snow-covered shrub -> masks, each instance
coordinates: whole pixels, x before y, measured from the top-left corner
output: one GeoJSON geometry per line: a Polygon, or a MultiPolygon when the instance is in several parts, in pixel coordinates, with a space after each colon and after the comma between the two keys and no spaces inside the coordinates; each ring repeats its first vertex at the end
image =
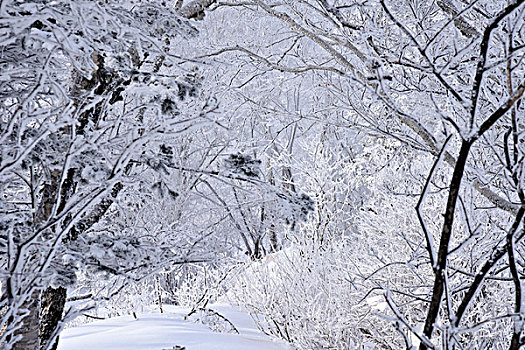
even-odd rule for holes
{"type": "Polygon", "coordinates": [[[356,278],[359,260],[353,253],[350,240],[342,240],[322,247],[311,244],[296,245],[268,256],[264,260],[252,264],[236,279],[228,294],[229,300],[250,312],[262,330],[290,342],[298,349],[353,349],[357,347],[366,348],[379,341],[388,341],[387,323],[374,316],[375,298],[370,306],[366,301],[372,297],[364,293],[361,285],[356,278]]]}
{"type": "Polygon", "coordinates": [[[199,308],[195,310],[192,310],[193,312],[185,317],[185,319],[197,323],[203,324],[210,328],[212,331],[220,333],[230,333],[239,334],[238,330],[233,323],[221,314],[213,309],[205,308],[199,308]]]}
{"type": "MultiPolygon", "coordinates": [[[[316,203],[315,213],[308,222],[302,224],[293,232],[287,232],[288,245],[285,249],[266,256],[263,260],[246,265],[245,271],[229,282],[231,286],[227,295],[230,301],[247,309],[265,332],[286,340],[299,349],[334,349],[401,348],[405,346],[403,337],[391,321],[394,314],[386,301],[385,296],[389,290],[413,293],[412,286],[430,281],[427,266],[411,269],[412,251],[406,240],[420,241],[424,238],[418,235],[415,213],[407,215],[406,209],[415,206],[414,197],[393,196],[389,185],[405,186],[405,182],[394,176],[390,168],[383,165],[403,151],[397,143],[383,142],[368,138],[369,143],[352,160],[341,154],[333,154],[329,145],[320,144],[310,156],[316,159],[315,167],[303,167],[301,176],[309,193],[314,193],[313,199],[316,203]]],[[[422,302],[409,302],[399,309],[416,323],[422,321],[422,302]]],[[[395,302],[403,301],[402,295],[394,293],[395,302]]],[[[401,162],[394,165],[399,168],[406,166],[401,162]]],[[[405,331],[407,337],[413,335],[405,331]]]]}
{"type": "Polygon", "coordinates": [[[160,275],[159,279],[163,296],[165,302],[190,308],[192,310],[196,310],[206,308],[209,303],[216,302],[224,293],[224,282],[231,278],[234,268],[230,266],[235,263],[228,259],[212,264],[195,264],[183,266],[168,273],[160,275]]]}

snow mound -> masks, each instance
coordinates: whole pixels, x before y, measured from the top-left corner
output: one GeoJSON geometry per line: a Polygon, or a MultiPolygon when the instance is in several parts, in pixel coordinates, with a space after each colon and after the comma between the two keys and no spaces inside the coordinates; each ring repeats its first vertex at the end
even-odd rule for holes
{"type": "Polygon", "coordinates": [[[170,350],[175,349],[198,350],[290,350],[288,346],[265,335],[258,330],[249,315],[235,310],[230,306],[226,305],[214,305],[210,307],[225,317],[234,324],[240,334],[222,333],[213,332],[209,327],[183,320],[189,310],[183,308],[165,305],[163,314],[157,313],[140,314],[136,320],[131,316],[123,316],[95,322],[85,325],[64,330],[61,335],[58,350],[170,350]]]}

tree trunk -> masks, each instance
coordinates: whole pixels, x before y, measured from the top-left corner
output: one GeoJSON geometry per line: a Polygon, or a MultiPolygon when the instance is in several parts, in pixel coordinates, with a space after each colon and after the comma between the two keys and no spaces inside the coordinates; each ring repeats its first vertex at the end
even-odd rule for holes
{"type": "Polygon", "coordinates": [[[62,319],[65,304],[67,295],[67,289],[62,287],[55,288],[49,287],[41,294],[40,327],[40,341],[42,350],[56,350],[58,343],[58,336],[56,333],[59,323],[62,319]]]}
{"type": "MultiPolygon", "coordinates": [[[[58,339],[59,323],[62,319],[67,295],[67,289],[63,287],[54,288],[50,286],[41,293],[39,317],[40,316],[39,334],[40,338],[40,345],[42,350],[56,350],[58,343],[58,339]]],[[[118,193],[122,188],[119,182],[114,187],[111,193],[111,198],[106,199],[94,207],[92,211],[77,223],[66,236],[65,240],[76,240],[79,234],[89,228],[103,216],[113,202],[118,193]]],[[[94,58],[94,61],[98,66],[93,79],[89,81],[81,78],[77,85],[81,86],[81,90],[86,90],[98,86],[94,93],[100,94],[105,93],[109,83],[104,77],[105,68],[103,58],[97,54],[94,58]]],[[[57,213],[61,213],[70,197],[76,190],[76,184],[75,179],[78,169],[70,168],[62,187],[60,205],[57,209],[57,213]]],[[[79,118],[79,127],[76,133],[84,134],[86,125],[91,121],[95,122],[101,117],[100,106],[97,104],[92,108],[81,114],[79,118]]],[[[64,133],[69,134],[71,130],[63,130],[64,133]]]]}
{"type": "MultiPolygon", "coordinates": [[[[456,203],[458,198],[462,180],[465,171],[465,167],[473,140],[463,140],[449,187],[448,198],[444,215],[444,219],[437,258],[437,265],[434,272],[435,276],[432,295],[424,327],[424,334],[428,339],[432,339],[433,332],[435,328],[435,324],[442,304],[443,295],[445,288],[445,277],[449,252],[449,245],[452,234],[456,203]]],[[[428,349],[427,343],[421,342],[419,349],[424,350],[428,349]]]]}
{"type": "MultiPolygon", "coordinates": [[[[16,342],[13,348],[15,350],[40,350],[40,339],[39,335],[40,323],[40,305],[41,289],[36,288],[24,306],[28,310],[28,314],[23,320],[23,326],[15,333],[15,337],[21,336],[20,340],[16,342]]],[[[48,179],[44,183],[41,190],[42,198],[39,206],[37,210],[34,224],[37,226],[46,222],[52,214],[55,202],[54,200],[57,190],[61,172],[55,169],[51,171],[48,179]]]]}
{"type": "Polygon", "coordinates": [[[15,337],[21,336],[21,339],[13,345],[13,350],[40,350],[39,329],[39,315],[40,293],[37,289],[32,295],[30,299],[26,302],[24,306],[30,313],[24,318],[22,327],[14,333],[15,337]]]}

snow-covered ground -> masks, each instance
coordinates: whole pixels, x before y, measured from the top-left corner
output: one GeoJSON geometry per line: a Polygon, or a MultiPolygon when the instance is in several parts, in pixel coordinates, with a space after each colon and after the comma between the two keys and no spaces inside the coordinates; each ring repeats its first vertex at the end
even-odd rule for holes
{"type": "Polygon", "coordinates": [[[61,335],[58,350],[169,350],[176,349],[176,345],[183,346],[187,350],[290,350],[287,345],[265,335],[258,330],[249,315],[235,310],[227,305],[213,305],[212,309],[218,312],[234,324],[240,334],[220,333],[213,332],[206,325],[189,322],[183,319],[188,310],[171,306],[164,307],[164,313],[150,313],[138,315],[137,320],[131,316],[123,316],[100,321],[64,330],[61,335]]]}

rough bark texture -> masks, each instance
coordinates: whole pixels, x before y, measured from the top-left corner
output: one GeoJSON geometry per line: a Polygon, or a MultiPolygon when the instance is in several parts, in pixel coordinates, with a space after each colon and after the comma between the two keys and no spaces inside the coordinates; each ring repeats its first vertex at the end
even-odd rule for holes
{"type": "MultiPolygon", "coordinates": [[[[24,325],[14,336],[21,335],[22,339],[17,343],[15,349],[20,350],[56,349],[58,342],[57,329],[62,318],[68,291],[62,287],[55,288],[49,287],[40,294],[35,292],[28,304],[29,315],[24,319],[24,325]],[[52,345],[47,343],[53,341],[52,345]]],[[[97,205],[84,217],[79,221],[67,235],[66,240],[74,240],[83,232],[99,221],[109,208],[122,188],[122,184],[118,183],[113,187],[110,197],[105,199],[97,205]]],[[[54,207],[60,180],[62,175],[60,170],[53,170],[48,181],[42,189],[42,200],[37,216],[37,222],[45,222],[51,215],[54,207]]],[[[111,82],[111,75],[106,72],[103,59],[96,54],[94,61],[97,65],[97,69],[92,80],[80,79],[76,85],[83,91],[95,89],[96,94],[106,93],[111,82]]],[[[63,210],[65,205],[76,189],[76,169],[70,168],[62,185],[62,190],[60,194],[60,204],[57,209],[57,214],[63,210]]],[[[99,104],[88,110],[79,117],[79,127],[76,133],[83,134],[89,121],[96,121],[102,116],[99,104]]],[[[69,130],[65,129],[60,131],[68,134],[69,130]]]]}
{"type": "Polygon", "coordinates": [[[30,312],[24,319],[22,327],[15,333],[15,337],[22,336],[22,338],[14,345],[13,350],[37,350],[40,348],[39,333],[39,313],[38,315],[39,307],[39,291],[37,290],[27,302],[24,306],[30,312]]]}
{"type": "Polygon", "coordinates": [[[59,322],[62,320],[63,312],[67,295],[67,290],[62,287],[55,288],[49,287],[41,294],[40,328],[40,340],[42,349],[52,350],[56,350],[58,343],[58,337],[55,337],[55,331],[59,322]],[[53,341],[52,345],[48,344],[53,341]]]}
{"type": "MultiPolygon", "coordinates": [[[[26,301],[25,308],[29,311],[23,320],[23,326],[15,333],[15,337],[21,336],[21,339],[14,345],[13,349],[18,350],[39,350],[41,345],[39,336],[40,322],[40,299],[41,289],[35,289],[30,298],[26,301]]],[[[61,173],[57,169],[50,171],[48,180],[44,184],[41,191],[42,197],[35,219],[35,225],[39,225],[46,222],[51,216],[53,209],[61,173]]]]}
{"type": "MultiPolygon", "coordinates": [[[[40,334],[42,349],[56,349],[58,342],[57,330],[63,315],[64,308],[67,297],[67,289],[60,287],[57,288],[49,287],[41,294],[40,327],[40,334]],[[47,347],[50,340],[54,342],[51,347],[47,347]]],[[[87,91],[93,90],[95,94],[100,95],[107,93],[113,81],[113,75],[106,69],[104,58],[98,54],[94,54],[93,60],[97,65],[97,70],[95,71],[91,80],[80,78],[77,82],[77,87],[80,93],[87,91]]],[[[72,228],[65,238],[66,241],[75,240],[83,232],[99,221],[109,208],[122,188],[122,184],[118,183],[113,188],[110,197],[103,200],[98,204],[72,228]]],[[[67,176],[62,186],[61,201],[57,212],[60,213],[71,196],[75,192],[77,185],[75,179],[77,169],[70,168],[68,172],[67,176]]],[[[102,117],[103,113],[100,102],[92,108],[86,111],[79,116],[79,125],[77,133],[82,135],[86,132],[85,128],[90,122],[94,124],[102,117]]],[[[110,101],[119,97],[114,94],[120,94],[119,90],[115,89],[110,101]]]]}
{"type": "MultiPolygon", "coordinates": [[[[40,329],[40,341],[43,349],[50,350],[55,350],[58,344],[58,336],[54,337],[62,317],[67,297],[67,289],[60,287],[57,288],[49,287],[41,294],[40,329]],[[54,341],[52,346],[46,348],[49,341],[54,341]]],[[[113,186],[110,197],[105,199],[100,203],[73,228],[66,238],[68,240],[75,240],[83,232],[99,221],[109,208],[114,201],[120,191],[123,187],[119,182],[113,186]]]]}

